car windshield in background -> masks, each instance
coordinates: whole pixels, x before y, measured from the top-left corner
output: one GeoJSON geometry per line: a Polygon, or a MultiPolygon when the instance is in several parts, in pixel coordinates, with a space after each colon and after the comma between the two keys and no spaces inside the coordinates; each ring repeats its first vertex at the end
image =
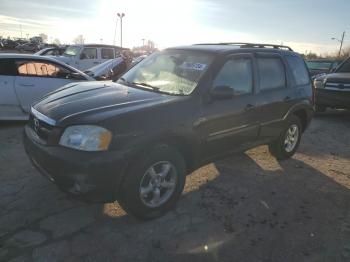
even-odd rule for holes
{"type": "Polygon", "coordinates": [[[331,69],[333,62],[328,62],[330,61],[325,62],[321,61],[306,61],[307,65],[310,70],[327,70],[331,69]]]}
{"type": "Polygon", "coordinates": [[[164,52],[155,53],[138,64],[122,76],[121,80],[133,85],[151,89],[164,93],[178,95],[190,95],[196,87],[201,77],[206,71],[213,59],[211,55],[193,52],[179,51],[168,51],[164,52]]]}
{"type": "Polygon", "coordinates": [[[336,71],[336,73],[350,73],[350,59],[349,59],[343,63],[336,71]]]}
{"type": "Polygon", "coordinates": [[[76,56],[80,50],[80,47],[75,46],[71,46],[67,48],[63,54],[65,56],[76,56]]]}

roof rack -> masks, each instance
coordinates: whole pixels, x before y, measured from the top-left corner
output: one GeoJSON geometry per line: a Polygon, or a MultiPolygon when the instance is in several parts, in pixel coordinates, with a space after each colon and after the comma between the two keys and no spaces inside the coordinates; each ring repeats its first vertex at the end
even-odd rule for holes
{"type": "Polygon", "coordinates": [[[288,46],[272,44],[266,44],[248,43],[241,43],[231,42],[233,43],[228,42],[226,43],[208,43],[194,44],[197,45],[227,45],[238,46],[241,48],[270,48],[284,50],[293,51],[293,49],[288,46]]]}

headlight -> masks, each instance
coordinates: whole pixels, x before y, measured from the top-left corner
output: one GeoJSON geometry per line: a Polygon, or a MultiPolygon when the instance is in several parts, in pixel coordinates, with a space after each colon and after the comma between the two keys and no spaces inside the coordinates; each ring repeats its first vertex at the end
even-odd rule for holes
{"type": "Polygon", "coordinates": [[[324,81],[325,82],[324,80],[315,79],[314,82],[314,87],[317,88],[324,88],[324,83],[325,85],[324,81]]]}
{"type": "Polygon", "coordinates": [[[111,132],[104,128],[98,126],[88,125],[77,125],[75,126],[71,126],[66,128],[62,136],[61,136],[59,144],[63,146],[79,150],[88,151],[103,151],[107,150],[111,141],[112,137],[111,132]]]}

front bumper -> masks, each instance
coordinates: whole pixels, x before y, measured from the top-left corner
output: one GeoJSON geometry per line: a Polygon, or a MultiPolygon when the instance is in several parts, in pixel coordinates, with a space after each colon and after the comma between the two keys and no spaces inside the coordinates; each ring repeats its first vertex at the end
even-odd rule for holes
{"type": "Polygon", "coordinates": [[[323,106],[328,107],[343,109],[349,109],[350,107],[350,91],[334,90],[332,90],[324,88],[320,89],[321,88],[315,88],[315,104],[319,106],[323,106]]]}
{"type": "Polygon", "coordinates": [[[60,189],[75,195],[81,196],[88,200],[100,202],[110,202],[116,200],[117,196],[117,192],[126,166],[126,162],[121,152],[108,151],[104,152],[86,152],[74,150],[58,146],[49,146],[39,143],[35,137],[35,133],[31,127],[25,125],[24,134],[24,144],[25,150],[33,164],[39,171],[53,182],[58,185],[60,189]]]}

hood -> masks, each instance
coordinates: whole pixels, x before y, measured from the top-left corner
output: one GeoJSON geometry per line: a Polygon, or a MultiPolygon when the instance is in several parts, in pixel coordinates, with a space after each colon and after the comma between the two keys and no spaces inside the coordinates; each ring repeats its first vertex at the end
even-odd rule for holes
{"type": "Polygon", "coordinates": [[[123,62],[123,60],[121,57],[117,57],[119,58],[112,59],[100,64],[90,68],[85,71],[85,73],[92,77],[97,78],[106,75],[108,75],[112,69],[123,62]]]}
{"type": "Polygon", "coordinates": [[[325,74],[320,76],[315,79],[328,82],[343,83],[350,83],[350,73],[332,73],[330,74],[325,74]]]}
{"type": "Polygon", "coordinates": [[[93,115],[98,117],[93,121],[101,121],[108,117],[128,111],[170,101],[179,98],[179,97],[162,94],[151,91],[134,88],[108,81],[102,81],[98,82],[86,82],[69,84],[49,94],[33,106],[37,111],[56,121],[58,125],[64,121],[79,118],[85,120],[93,115]]]}

